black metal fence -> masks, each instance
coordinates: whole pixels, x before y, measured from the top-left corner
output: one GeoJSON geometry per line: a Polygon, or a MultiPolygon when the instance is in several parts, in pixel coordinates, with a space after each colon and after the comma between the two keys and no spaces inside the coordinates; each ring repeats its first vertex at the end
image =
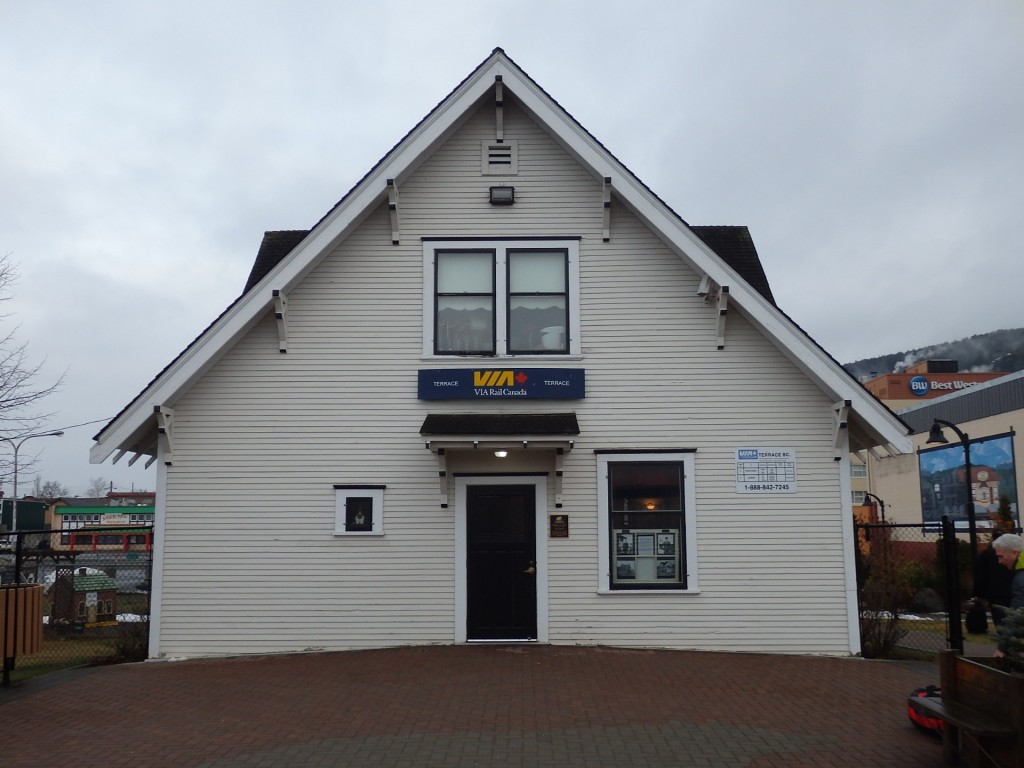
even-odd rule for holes
{"type": "MultiPolygon", "coordinates": [[[[962,618],[974,591],[970,545],[945,517],[941,527],[904,524],[855,523],[857,544],[856,557],[862,647],[865,657],[931,655],[950,647],[963,651],[965,642],[974,645],[977,653],[987,655],[983,646],[995,647],[989,634],[965,634],[962,618]]],[[[983,532],[980,547],[986,548],[988,536],[983,532]]]]}
{"type": "Polygon", "coordinates": [[[67,530],[42,530],[0,534],[0,584],[8,586],[5,595],[28,591],[23,585],[40,585],[42,634],[37,651],[10,657],[15,644],[3,641],[18,634],[17,622],[38,621],[39,617],[26,616],[23,609],[0,610],[0,651],[4,656],[4,685],[51,671],[76,666],[145,659],[148,650],[153,530],[146,525],[119,528],[101,527],[67,530]]]}

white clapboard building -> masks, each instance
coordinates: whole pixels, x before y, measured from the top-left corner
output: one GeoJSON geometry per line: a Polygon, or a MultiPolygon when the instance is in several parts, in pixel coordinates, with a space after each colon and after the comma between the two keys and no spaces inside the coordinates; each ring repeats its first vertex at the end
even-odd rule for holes
{"type": "Polygon", "coordinates": [[[905,425],[867,392],[777,307],[746,227],[689,226],[498,48],[386,155],[309,231],[266,232],[244,293],[97,435],[92,460],[147,457],[158,466],[151,656],[195,656],[501,641],[848,655],[859,651],[848,455],[855,449],[898,454],[911,448],[905,425]]]}

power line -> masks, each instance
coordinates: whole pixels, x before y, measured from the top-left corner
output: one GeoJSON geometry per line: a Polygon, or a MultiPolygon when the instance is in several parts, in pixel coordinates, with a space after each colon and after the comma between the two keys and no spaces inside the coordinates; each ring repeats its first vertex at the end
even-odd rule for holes
{"type": "Polygon", "coordinates": [[[84,426],[88,426],[94,424],[108,422],[114,417],[105,418],[83,423],[62,427],[55,428],[55,430],[66,430],[84,426]]]}

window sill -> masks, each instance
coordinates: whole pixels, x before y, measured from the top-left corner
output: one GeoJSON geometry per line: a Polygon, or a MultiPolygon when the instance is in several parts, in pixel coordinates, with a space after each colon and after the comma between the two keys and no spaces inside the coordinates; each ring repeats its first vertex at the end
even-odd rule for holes
{"type": "Polygon", "coordinates": [[[679,589],[643,589],[621,590],[613,590],[605,588],[599,588],[596,594],[604,596],[654,595],[670,596],[689,595],[696,595],[700,594],[700,590],[683,588],[679,589]]]}
{"type": "Polygon", "coordinates": [[[561,361],[581,361],[585,358],[583,354],[552,354],[508,355],[484,355],[424,355],[420,358],[422,362],[441,361],[460,361],[464,362],[473,361],[546,361],[550,362],[561,361]]]}
{"type": "Polygon", "coordinates": [[[384,531],[350,532],[339,532],[335,531],[332,535],[336,538],[347,538],[351,537],[355,538],[362,537],[384,537],[384,531]]]}

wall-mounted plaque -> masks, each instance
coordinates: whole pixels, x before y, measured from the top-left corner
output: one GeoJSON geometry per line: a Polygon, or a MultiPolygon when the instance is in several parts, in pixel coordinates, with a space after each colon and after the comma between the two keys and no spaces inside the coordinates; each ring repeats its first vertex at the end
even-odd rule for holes
{"type": "Polygon", "coordinates": [[[568,515],[563,514],[549,515],[549,538],[569,538],[569,522],[568,515]]]}

